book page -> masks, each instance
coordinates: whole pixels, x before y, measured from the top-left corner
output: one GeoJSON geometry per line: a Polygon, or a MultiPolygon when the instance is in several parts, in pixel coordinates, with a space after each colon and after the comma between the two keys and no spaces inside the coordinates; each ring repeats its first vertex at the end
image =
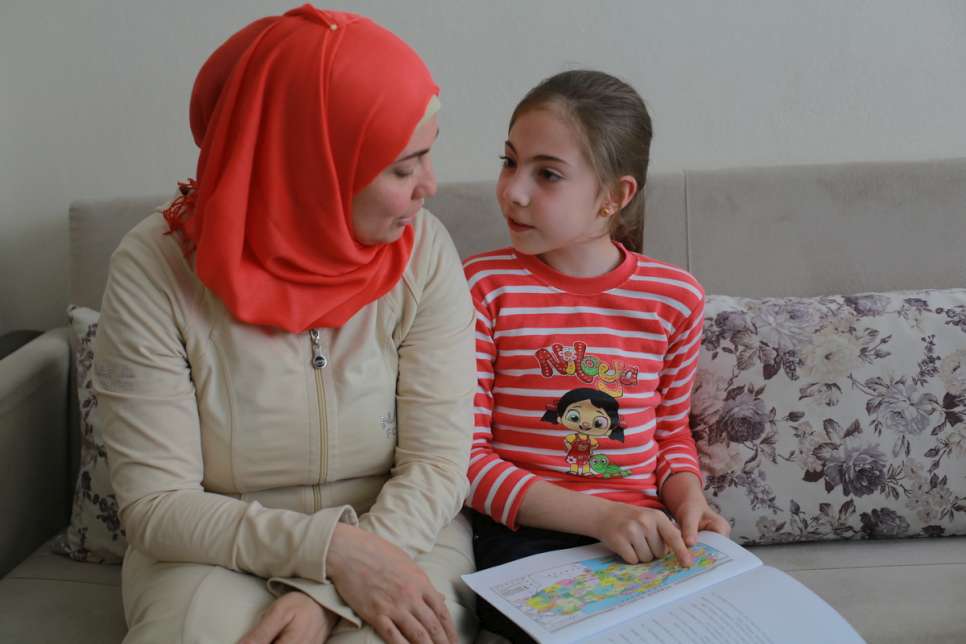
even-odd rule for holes
{"type": "Polygon", "coordinates": [[[714,533],[700,532],[698,542],[691,550],[694,562],[688,569],[680,566],[672,554],[655,561],[633,565],[627,564],[601,544],[544,553],[462,577],[472,589],[516,622],[540,642],[566,643],[590,635],[614,624],[682,597],[761,565],[760,560],[733,542],[714,533]]]}
{"type": "Polygon", "coordinates": [[[627,621],[590,637],[585,641],[603,644],[636,644],[643,641],[652,644],[812,644],[816,642],[835,642],[839,644],[860,644],[864,641],[845,620],[823,600],[792,577],[774,568],[761,567],[627,621]]]}

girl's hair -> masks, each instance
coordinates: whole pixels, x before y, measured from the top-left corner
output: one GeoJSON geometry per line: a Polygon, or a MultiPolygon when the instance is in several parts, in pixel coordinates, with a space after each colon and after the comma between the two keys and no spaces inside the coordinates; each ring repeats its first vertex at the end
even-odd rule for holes
{"type": "Polygon", "coordinates": [[[527,94],[515,108],[510,121],[511,129],[519,116],[531,110],[548,107],[558,107],[574,124],[584,144],[585,151],[604,189],[612,189],[620,177],[630,175],[637,181],[638,191],[630,202],[612,218],[611,236],[629,249],[639,253],[642,249],[645,200],[643,196],[647,173],[652,132],[651,118],[641,97],[630,85],[606,73],[590,70],[573,70],[560,73],[544,80],[527,94]]]}
{"type": "Polygon", "coordinates": [[[549,405],[541,420],[548,423],[559,424],[559,419],[570,405],[587,399],[596,407],[604,411],[610,419],[610,431],[609,438],[623,442],[624,438],[624,429],[620,422],[618,401],[610,395],[597,389],[585,388],[578,388],[568,392],[553,405],[549,405]]]}

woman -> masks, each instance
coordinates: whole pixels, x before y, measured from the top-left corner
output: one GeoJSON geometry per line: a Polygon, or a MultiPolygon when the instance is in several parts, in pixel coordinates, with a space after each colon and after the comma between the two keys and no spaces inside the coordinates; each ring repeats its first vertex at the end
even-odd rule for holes
{"type": "Polygon", "coordinates": [[[97,341],[96,383],[120,513],[130,545],[123,567],[123,593],[130,641],[363,641],[374,633],[389,642],[445,642],[471,638],[475,624],[459,575],[473,568],[469,528],[458,514],[465,494],[474,384],[473,312],[455,249],[440,222],[420,208],[436,187],[429,151],[437,135],[437,89],[423,62],[405,43],[367,18],[305,7],[256,21],[227,40],[201,68],[191,98],[191,128],[200,151],[196,182],[182,185],[180,198],[130,232],[112,258],[97,341]]]}

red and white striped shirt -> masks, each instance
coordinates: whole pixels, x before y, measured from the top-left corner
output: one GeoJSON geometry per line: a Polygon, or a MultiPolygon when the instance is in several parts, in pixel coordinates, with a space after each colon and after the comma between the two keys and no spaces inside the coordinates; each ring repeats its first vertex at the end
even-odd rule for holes
{"type": "Polygon", "coordinates": [[[471,486],[469,506],[513,528],[518,510],[530,485],[541,479],[574,490],[640,506],[662,508],[658,490],[670,473],[689,471],[701,476],[689,423],[690,395],[699,352],[703,319],[704,289],[683,269],[625,250],[621,265],[597,278],[575,278],[558,273],[535,257],[519,254],[509,247],[469,258],[463,265],[476,308],[478,390],[475,399],[475,433],[468,474],[471,486]]]}

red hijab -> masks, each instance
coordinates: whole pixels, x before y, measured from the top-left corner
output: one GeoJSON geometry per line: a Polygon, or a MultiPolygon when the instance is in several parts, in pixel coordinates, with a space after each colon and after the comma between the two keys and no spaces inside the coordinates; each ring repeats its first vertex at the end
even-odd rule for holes
{"type": "Polygon", "coordinates": [[[388,292],[402,276],[413,247],[413,231],[409,227],[396,243],[364,246],[353,237],[351,199],[399,156],[438,90],[425,64],[413,50],[396,36],[363,16],[319,9],[307,4],[279,16],[266,17],[250,24],[223,43],[202,66],[193,88],[190,110],[191,131],[200,149],[196,180],[182,185],[182,196],[164,213],[171,231],[179,231],[187,253],[193,252],[196,275],[240,321],[298,332],[315,327],[339,327],[366,305],[388,292]]]}

